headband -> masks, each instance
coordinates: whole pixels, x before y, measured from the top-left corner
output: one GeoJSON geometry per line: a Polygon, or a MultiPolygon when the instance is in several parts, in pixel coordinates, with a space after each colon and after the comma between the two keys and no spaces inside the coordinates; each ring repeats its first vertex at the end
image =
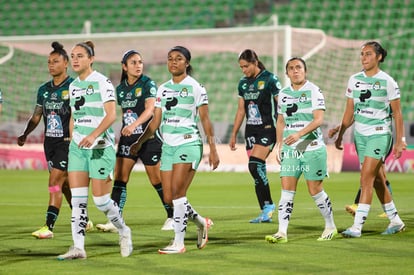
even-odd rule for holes
{"type": "Polygon", "coordinates": [[[121,62],[122,64],[126,64],[126,63],[128,59],[131,55],[136,54],[140,55],[140,53],[138,51],[134,50],[130,50],[126,51],[123,55],[121,62]]]}
{"type": "Polygon", "coordinates": [[[77,46],[80,46],[86,49],[90,56],[94,56],[94,51],[90,46],[85,43],[78,43],[77,46]]]}

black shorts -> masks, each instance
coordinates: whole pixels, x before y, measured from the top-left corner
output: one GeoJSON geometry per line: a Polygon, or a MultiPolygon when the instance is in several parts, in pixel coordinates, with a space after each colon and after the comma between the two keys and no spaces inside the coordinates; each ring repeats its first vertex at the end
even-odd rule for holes
{"type": "Polygon", "coordinates": [[[69,146],[70,142],[69,140],[58,139],[52,138],[45,138],[44,145],[44,151],[45,155],[48,165],[50,171],[52,167],[63,171],[67,171],[68,161],[69,146]]]}
{"type": "Polygon", "coordinates": [[[148,165],[151,166],[155,165],[160,161],[161,153],[162,142],[160,138],[156,135],[152,138],[146,141],[142,146],[140,150],[137,155],[130,155],[130,146],[138,139],[139,135],[132,135],[128,137],[124,136],[121,136],[119,141],[117,150],[116,157],[133,159],[136,162],[139,158],[144,165],[148,165]]]}
{"type": "Polygon", "coordinates": [[[265,147],[270,146],[271,150],[273,148],[276,141],[276,132],[275,128],[269,125],[268,128],[258,127],[246,127],[245,134],[246,149],[247,151],[252,149],[255,144],[261,145],[265,147]]]}

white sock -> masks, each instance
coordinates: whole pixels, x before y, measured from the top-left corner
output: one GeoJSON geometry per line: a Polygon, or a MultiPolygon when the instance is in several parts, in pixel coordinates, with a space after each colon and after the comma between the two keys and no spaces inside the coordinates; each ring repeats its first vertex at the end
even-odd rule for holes
{"type": "Polygon", "coordinates": [[[88,220],[87,206],[88,200],[88,187],[81,187],[79,188],[71,188],[72,197],[71,201],[72,207],[72,215],[71,222],[72,236],[74,244],[74,247],[84,250],[85,237],[86,227],[88,220]]]}
{"type": "Polygon", "coordinates": [[[175,235],[174,239],[175,243],[184,245],[184,240],[187,227],[188,218],[189,214],[188,207],[187,209],[188,202],[186,197],[182,197],[171,201],[173,202],[174,212],[173,214],[174,218],[174,229],[175,235]]]}
{"type": "Polygon", "coordinates": [[[287,231],[290,218],[293,211],[293,202],[296,191],[281,190],[281,197],[279,202],[278,215],[279,228],[278,232],[282,233],[286,235],[287,235],[287,231]]]}
{"type": "Polygon", "coordinates": [[[189,213],[188,214],[189,219],[195,223],[197,227],[200,227],[205,225],[205,218],[198,214],[196,210],[192,207],[190,203],[187,200],[187,208],[189,213]]]}
{"type": "Polygon", "coordinates": [[[354,221],[353,228],[362,231],[363,224],[364,224],[368,216],[368,215],[370,208],[370,204],[359,203],[356,211],[354,221]]]}
{"type": "Polygon", "coordinates": [[[113,225],[117,228],[120,235],[122,235],[124,230],[126,229],[126,226],[124,221],[120,213],[119,208],[116,203],[112,200],[109,193],[108,194],[101,196],[97,197],[93,196],[93,199],[95,204],[97,208],[105,214],[109,221],[111,221],[113,225]]]}
{"type": "Polygon", "coordinates": [[[312,197],[314,200],[319,209],[321,214],[323,217],[325,221],[325,228],[336,228],[333,217],[333,214],[331,202],[328,195],[327,194],[323,189],[322,191],[312,197]]]}
{"type": "Polygon", "coordinates": [[[391,223],[397,224],[401,224],[403,223],[399,216],[393,200],[390,202],[382,205],[383,209],[391,223]]]}

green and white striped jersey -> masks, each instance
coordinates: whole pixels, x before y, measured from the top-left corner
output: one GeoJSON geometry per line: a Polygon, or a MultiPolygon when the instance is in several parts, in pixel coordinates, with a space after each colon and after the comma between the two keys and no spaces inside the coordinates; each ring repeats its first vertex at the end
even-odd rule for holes
{"type": "Polygon", "coordinates": [[[208,103],[207,93],[204,87],[193,78],[191,76],[187,76],[181,83],[177,84],[173,83],[172,80],[162,84],[157,91],[157,97],[155,105],[156,108],[162,108],[162,117],[160,129],[162,136],[164,142],[171,146],[175,146],[191,142],[199,141],[201,145],[201,138],[199,130],[197,126],[198,116],[198,107],[208,103]]]}
{"type": "MultiPolygon", "coordinates": [[[[70,104],[74,121],[74,127],[72,135],[73,141],[77,144],[85,137],[90,134],[93,130],[97,128],[104,118],[106,114],[104,107],[104,103],[110,101],[115,101],[115,90],[113,85],[110,80],[99,72],[93,71],[84,81],[80,80],[78,76],[70,85],[69,89],[70,95],[70,104]]],[[[96,149],[114,146],[115,135],[111,126],[95,140],[94,144],[87,149],[96,149]]]]}
{"type": "MultiPolygon", "coordinates": [[[[278,101],[278,114],[283,115],[285,126],[283,133],[283,138],[285,138],[291,134],[299,131],[304,128],[314,120],[313,111],[316,110],[325,110],[325,102],[324,97],[319,87],[307,80],[306,83],[298,90],[293,90],[291,86],[286,87],[279,92],[278,101]]],[[[303,136],[296,142],[289,147],[292,149],[302,151],[310,151],[325,147],[323,139],[323,134],[319,126],[317,129],[303,136]]]]}
{"type": "Polygon", "coordinates": [[[346,92],[346,96],[354,100],[354,109],[355,131],[364,136],[367,136],[379,134],[390,134],[392,130],[390,101],[400,98],[400,91],[398,85],[393,78],[383,71],[379,71],[375,76],[369,77],[362,71],[351,76],[349,80],[346,92]]]}

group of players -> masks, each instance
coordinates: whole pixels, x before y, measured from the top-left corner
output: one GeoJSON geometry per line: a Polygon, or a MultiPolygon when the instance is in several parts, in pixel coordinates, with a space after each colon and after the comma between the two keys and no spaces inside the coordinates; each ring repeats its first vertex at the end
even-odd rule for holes
{"type": "MultiPolygon", "coordinates": [[[[60,260],[86,258],[83,241],[79,241],[79,228],[82,232],[94,227],[86,215],[87,193],[90,178],[95,205],[108,216],[108,223],[95,226],[101,231],[119,232],[122,257],[132,254],[131,231],[121,219],[127,196],[127,185],[132,170],[139,157],[143,163],[150,182],[158,193],[167,214],[162,230],[175,230],[174,242],[157,252],[164,254],[185,253],[184,238],[188,219],[194,221],[198,228],[197,247],[201,249],[206,245],[212,221],[199,215],[189,203],[186,194],[202,156],[202,140],[196,123],[199,117],[210,149],[209,162],[214,170],[220,164],[215,145],[214,133],[208,114],[208,99],[206,89],[191,77],[191,52],[180,45],[169,50],[167,63],[172,79],[157,87],[153,80],[144,74],[143,56],[135,49],[125,52],[121,60],[122,69],[121,82],[116,88],[116,94],[93,99],[105,103],[98,106],[92,103],[85,112],[85,102],[92,101],[95,87],[88,78],[97,71],[92,70],[94,47],[92,43],[81,42],[72,49],[72,68],[79,75],[75,80],[67,74],[69,58],[61,43],[53,42],[48,61],[49,74],[53,77],[39,88],[34,112],[17,142],[21,147],[43,117],[45,128],[44,152],[49,166],[49,200],[45,226],[31,234],[38,239],[53,238],[53,230],[64,195],[72,210],[72,234],[74,244],[67,253],[59,256],[60,260]],[[105,172],[91,170],[95,165],[93,161],[105,158],[104,143],[114,147],[111,124],[106,118],[114,107],[105,105],[116,100],[122,111],[122,126],[114,163],[109,162],[105,172]],[[89,116],[103,116],[93,127],[101,130],[97,135],[105,138],[99,140],[91,128],[89,116]],[[87,185],[78,183],[79,171],[87,171],[87,185]],[[81,162],[86,151],[90,152],[85,161],[91,167],[81,167],[70,162],[81,162]],[[85,57],[90,59],[86,72],[81,70],[79,60],[85,57]],[[119,214],[108,215],[113,209],[103,207],[112,202],[119,214]],[[114,182],[112,186],[112,165],[114,169],[114,182]],[[106,191],[111,186],[110,198],[106,191]],[[107,187],[96,189],[95,185],[107,187]]],[[[291,218],[298,179],[304,174],[309,191],[325,221],[325,227],[318,241],[329,241],[337,235],[330,198],[323,188],[323,179],[328,175],[326,150],[321,129],[325,108],[325,102],[321,89],[306,78],[307,69],[305,61],[298,57],[290,58],[285,67],[291,84],[283,89],[277,76],[267,70],[253,50],[247,48],[237,57],[243,75],[238,84],[239,101],[229,145],[232,150],[236,150],[236,137],[244,120],[246,120],[245,137],[249,171],[254,181],[255,190],[261,213],[251,223],[271,222],[276,206],[272,199],[266,169],[266,159],[274,148],[281,167],[281,195],[278,205],[278,232],[264,238],[271,243],[286,243],[288,225],[291,218]]],[[[391,125],[394,119],[396,131],[392,152],[395,158],[399,158],[405,146],[398,85],[389,75],[379,69],[379,64],[386,58],[386,52],[379,43],[372,41],[364,44],[361,49],[361,63],[364,70],[350,77],[347,89],[347,105],[341,124],[329,132],[330,138],[336,134],[335,147],[342,150],[342,136],[347,128],[355,123],[355,142],[361,166],[361,197],[355,210],[354,225],[342,232],[343,237],[360,237],[363,225],[368,215],[374,187],[390,222],[383,234],[394,234],[406,228],[399,216],[386,183],[383,162],[393,144],[391,125]]],[[[112,83],[103,76],[109,86],[105,92],[110,93],[112,83]]]]}

